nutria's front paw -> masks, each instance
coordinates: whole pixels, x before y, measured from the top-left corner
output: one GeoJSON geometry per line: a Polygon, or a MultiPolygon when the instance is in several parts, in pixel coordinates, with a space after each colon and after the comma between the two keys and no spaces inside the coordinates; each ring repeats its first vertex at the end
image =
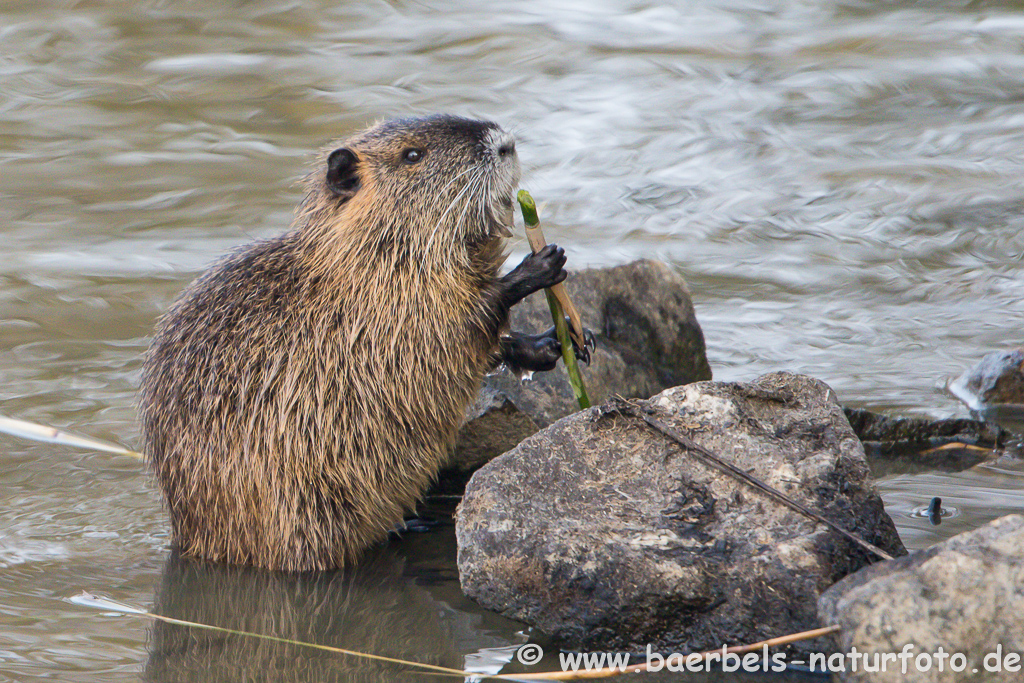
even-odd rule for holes
{"type": "MultiPolygon", "coordinates": [[[[571,331],[569,336],[572,341],[575,356],[578,361],[588,365],[591,359],[590,352],[596,349],[596,337],[592,330],[588,328],[583,328],[584,346],[580,347],[571,331]]],[[[535,338],[539,341],[543,339],[552,347],[550,348],[557,350],[557,356],[556,360],[561,357],[561,345],[558,339],[556,328],[553,326],[535,338]]],[[[566,325],[572,330],[570,318],[565,316],[566,325]]]]}
{"type": "Polygon", "coordinates": [[[529,371],[549,371],[555,368],[558,360],[561,356],[561,346],[554,332],[554,327],[546,332],[539,335],[529,335],[512,331],[501,339],[501,360],[512,372],[529,371]]]}
{"type": "Polygon", "coordinates": [[[505,288],[505,301],[508,306],[513,305],[527,296],[541,289],[547,288],[559,283],[566,279],[567,273],[564,269],[566,258],[564,250],[556,245],[551,244],[535,254],[528,254],[520,264],[501,280],[505,288]]]}
{"type": "Polygon", "coordinates": [[[556,335],[555,337],[544,336],[540,337],[535,343],[532,350],[535,369],[541,371],[548,371],[554,369],[558,361],[562,356],[562,347],[556,335]]]}
{"type": "Polygon", "coordinates": [[[539,252],[527,256],[520,266],[525,268],[528,277],[536,286],[536,290],[548,288],[565,280],[568,273],[563,269],[567,259],[563,248],[550,243],[539,252]]]}

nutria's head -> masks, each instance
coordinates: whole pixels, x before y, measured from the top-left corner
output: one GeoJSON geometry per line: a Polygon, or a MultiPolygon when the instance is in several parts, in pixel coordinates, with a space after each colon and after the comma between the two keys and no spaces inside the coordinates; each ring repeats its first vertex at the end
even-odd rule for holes
{"type": "Polygon", "coordinates": [[[305,203],[306,225],[354,236],[359,233],[377,244],[399,247],[403,245],[421,253],[487,241],[511,234],[513,198],[521,174],[513,136],[493,123],[446,115],[385,121],[332,147],[309,179],[309,194],[305,203]]]}

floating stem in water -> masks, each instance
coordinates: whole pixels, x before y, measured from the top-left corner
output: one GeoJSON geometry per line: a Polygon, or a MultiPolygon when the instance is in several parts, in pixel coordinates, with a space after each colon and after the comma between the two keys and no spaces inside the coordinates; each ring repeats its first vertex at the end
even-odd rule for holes
{"type": "Polygon", "coordinates": [[[72,604],[94,608],[110,612],[118,612],[128,615],[145,617],[170,624],[213,631],[238,636],[249,637],[286,644],[316,649],[349,656],[386,662],[438,673],[461,677],[477,677],[482,674],[445,667],[410,661],[292,639],[217,626],[209,624],[173,618],[157,614],[135,606],[85,592],[67,599],[72,604]]]}
{"type": "Polygon", "coordinates": [[[59,430],[55,428],[26,421],[0,415],[0,433],[5,433],[13,436],[31,440],[75,447],[88,450],[94,450],[123,455],[139,459],[145,459],[142,454],[112,443],[59,430]]]}
{"type": "MultiPolygon", "coordinates": [[[[519,681],[534,680],[577,680],[615,677],[627,673],[640,673],[648,670],[648,662],[622,667],[575,671],[556,671],[509,674],[494,674],[466,671],[394,658],[265,634],[245,631],[163,616],[132,605],[84,592],[65,600],[73,604],[105,611],[152,619],[171,624],[315,649],[348,656],[391,663],[417,669],[419,674],[429,672],[439,675],[468,679],[485,680],[493,679],[519,681]]],[[[838,624],[822,628],[773,638],[755,643],[724,648],[725,652],[737,654],[760,651],[773,647],[830,635],[840,631],[838,624]]],[[[723,648],[695,653],[704,660],[722,653],[723,648]]]]}

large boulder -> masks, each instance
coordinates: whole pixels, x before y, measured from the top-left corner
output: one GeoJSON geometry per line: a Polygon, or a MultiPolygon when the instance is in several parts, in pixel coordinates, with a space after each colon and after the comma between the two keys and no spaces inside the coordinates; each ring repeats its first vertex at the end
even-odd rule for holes
{"type": "MultiPolygon", "coordinates": [[[[711,379],[703,334],[697,322],[686,281],[664,263],[642,260],[615,267],[584,270],[572,273],[564,284],[584,323],[596,335],[598,344],[589,366],[582,367],[590,398],[595,405],[611,395],[647,398],[668,387],[711,379]]],[[[487,377],[477,403],[468,410],[467,421],[459,436],[451,470],[442,475],[442,481],[459,480],[466,473],[515,446],[524,437],[579,409],[562,362],[553,372],[537,373],[527,382],[503,370],[487,377]]],[[[551,327],[551,314],[542,291],[533,295],[512,310],[511,328],[537,334],[551,327]]]]}
{"type": "Polygon", "coordinates": [[[873,565],[842,580],[823,594],[818,602],[821,622],[841,625],[838,641],[840,652],[851,653],[855,650],[868,658],[859,660],[854,672],[852,658],[836,659],[831,669],[841,682],[864,682],[959,683],[969,681],[1018,681],[1024,678],[1021,655],[1024,651],[1024,534],[1024,516],[1012,514],[896,561],[873,565]],[[885,660],[885,654],[909,652],[904,658],[885,660]]]}
{"type": "MultiPolygon", "coordinates": [[[[484,606],[537,627],[568,648],[643,650],[649,642],[664,651],[695,650],[752,641],[817,627],[816,598],[835,581],[876,559],[842,536],[700,460],[636,419],[604,406],[577,413],[532,436],[473,475],[457,513],[458,564],[463,591],[484,606]]],[[[722,457],[857,535],[895,555],[906,552],[872,485],[862,448],[829,387],[811,378],[776,372],[749,384],[703,382],[670,389],[636,406],[655,411],[659,419],[722,457]]]]}

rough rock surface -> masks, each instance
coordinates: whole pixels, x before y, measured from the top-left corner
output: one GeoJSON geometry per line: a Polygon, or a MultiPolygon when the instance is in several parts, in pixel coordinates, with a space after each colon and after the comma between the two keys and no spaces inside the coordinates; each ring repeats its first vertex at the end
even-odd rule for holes
{"type": "Polygon", "coordinates": [[[498,455],[512,449],[520,442],[538,431],[540,427],[530,416],[519,410],[505,394],[489,386],[484,386],[476,402],[469,410],[466,422],[460,430],[456,451],[452,459],[439,475],[437,483],[431,490],[432,494],[461,494],[474,471],[498,455]]]}
{"type": "Polygon", "coordinates": [[[824,593],[819,600],[819,614],[823,623],[837,623],[843,627],[838,637],[841,652],[867,652],[869,668],[875,669],[875,652],[881,669],[883,653],[900,653],[908,643],[912,645],[907,674],[903,674],[901,660],[885,662],[887,671],[864,671],[863,660],[855,673],[848,658],[845,672],[837,672],[838,681],[881,683],[903,681],[914,683],[935,683],[977,681],[1018,681],[1024,679],[1024,593],[1020,590],[1024,583],[1024,515],[1008,515],[972,531],[963,533],[935,546],[894,561],[874,565],[844,579],[824,593]],[[952,653],[962,653],[966,659],[964,671],[952,671],[952,653]],[[948,655],[942,672],[933,656],[941,650],[948,655]],[[916,659],[925,654],[920,669],[930,659],[930,670],[918,670],[916,659]],[[1002,672],[988,671],[998,660],[1004,668],[1002,672]],[[1019,667],[1014,671],[1005,669],[1007,663],[1019,667]],[[1007,659],[1012,652],[1019,656],[1015,660],[1007,659]],[[1001,658],[991,656],[1001,648],[1001,658]]]}
{"type": "MultiPolygon", "coordinates": [[[[684,279],[665,264],[647,259],[616,267],[584,270],[570,274],[565,285],[586,326],[596,334],[598,344],[589,366],[583,368],[585,383],[594,406],[612,395],[646,398],[668,387],[711,379],[704,341],[684,279]]],[[[553,372],[539,373],[526,383],[504,370],[487,378],[477,403],[468,411],[467,420],[459,437],[451,470],[442,475],[442,482],[467,471],[515,446],[522,438],[578,409],[561,362],[553,372]]],[[[512,310],[511,328],[536,334],[551,327],[551,315],[543,293],[536,293],[512,310]]]]}
{"type": "MultiPolygon", "coordinates": [[[[463,591],[484,606],[537,627],[568,648],[642,650],[650,643],[668,652],[747,642],[817,627],[816,599],[829,585],[875,559],[843,537],[701,461],[634,418],[596,408],[568,416],[474,473],[457,514],[458,563],[463,591]]],[[[748,384],[704,382],[671,389],[637,405],[649,407],[671,427],[852,532],[895,555],[906,552],[871,485],[863,451],[829,386],[809,378],[778,372],[748,384]]],[[[802,647],[812,651],[822,646],[812,641],[802,647]]]]}
{"type": "Polygon", "coordinates": [[[973,410],[981,411],[985,405],[996,404],[1024,404],[1024,347],[1011,350],[999,351],[988,354],[973,368],[959,377],[950,384],[950,390],[973,410]]]}

